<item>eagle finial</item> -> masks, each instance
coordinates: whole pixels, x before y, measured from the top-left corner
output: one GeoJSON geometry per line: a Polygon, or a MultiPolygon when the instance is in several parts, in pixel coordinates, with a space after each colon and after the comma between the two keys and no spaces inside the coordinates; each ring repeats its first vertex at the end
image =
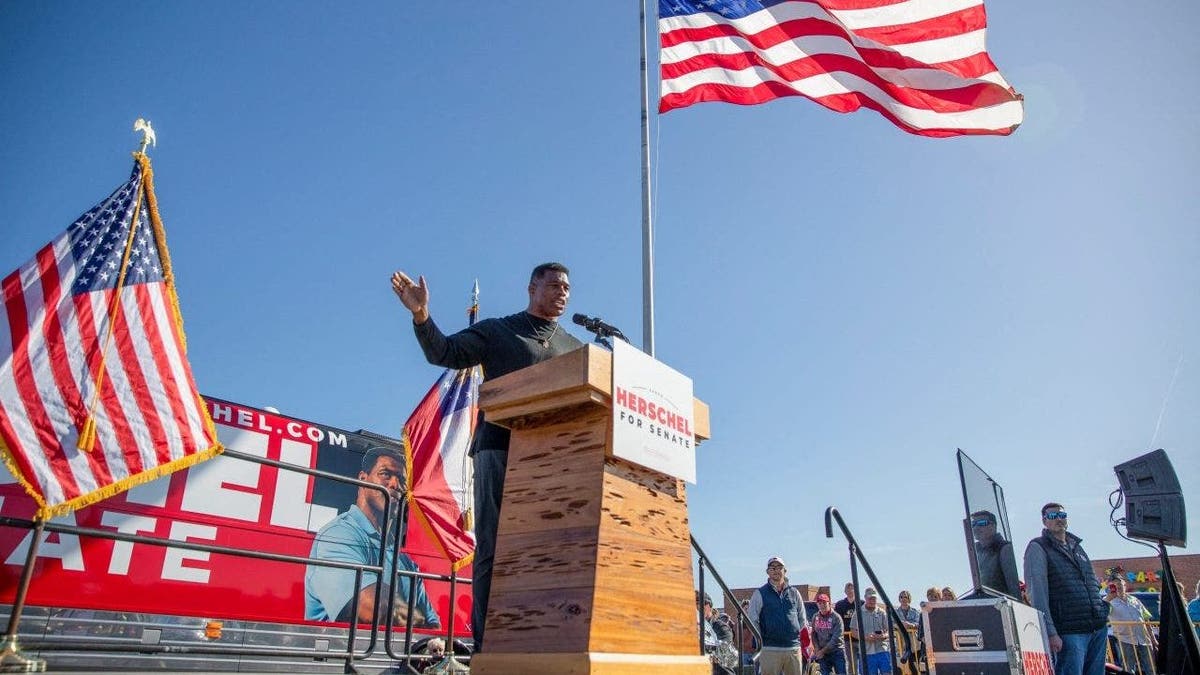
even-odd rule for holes
{"type": "Polygon", "coordinates": [[[156,145],[156,136],[150,122],[142,118],[138,118],[135,122],[133,128],[134,131],[141,131],[143,135],[138,153],[144,153],[148,145],[152,146],[156,145]]]}

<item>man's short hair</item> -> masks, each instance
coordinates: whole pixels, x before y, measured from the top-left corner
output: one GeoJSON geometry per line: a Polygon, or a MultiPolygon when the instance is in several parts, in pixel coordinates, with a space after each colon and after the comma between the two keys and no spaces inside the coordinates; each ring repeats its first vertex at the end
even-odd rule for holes
{"type": "Polygon", "coordinates": [[[404,456],[397,450],[393,448],[385,446],[376,446],[369,448],[364,454],[360,466],[361,473],[370,474],[381,457],[392,457],[403,469],[406,465],[406,461],[404,456]]]}
{"type": "Polygon", "coordinates": [[[988,519],[990,523],[995,524],[997,520],[996,516],[991,512],[987,510],[973,512],[970,516],[972,520],[979,518],[984,518],[988,519]]]}
{"type": "Polygon", "coordinates": [[[1044,505],[1041,509],[1041,515],[1044,520],[1048,511],[1053,510],[1061,510],[1064,508],[1063,505],[1055,502],[1051,502],[1044,505]]]}
{"type": "Polygon", "coordinates": [[[569,269],[563,264],[556,262],[546,262],[535,267],[532,272],[530,278],[530,283],[532,284],[539,280],[548,272],[558,272],[569,276],[569,269]]]}

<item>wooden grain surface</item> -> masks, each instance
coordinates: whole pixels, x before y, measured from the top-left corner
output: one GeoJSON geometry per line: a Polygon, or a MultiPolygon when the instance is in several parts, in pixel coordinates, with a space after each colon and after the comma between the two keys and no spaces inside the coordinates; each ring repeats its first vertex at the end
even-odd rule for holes
{"type": "Polygon", "coordinates": [[[712,671],[707,656],[665,656],[641,654],[607,653],[530,653],[494,654],[489,652],[477,655],[472,660],[470,666],[473,675],[636,675],[710,675],[712,671]]]}
{"type": "MultiPolygon", "coordinates": [[[[490,382],[487,396],[480,396],[488,416],[497,408],[520,412],[504,422],[513,429],[487,623],[487,649],[472,662],[473,673],[708,673],[709,662],[700,655],[686,496],[682,481],[611,456],[610,354],[589,347],[490,382]]],[[[697,432],[708,427],[707,406],[697,400],[697,432]]]]}

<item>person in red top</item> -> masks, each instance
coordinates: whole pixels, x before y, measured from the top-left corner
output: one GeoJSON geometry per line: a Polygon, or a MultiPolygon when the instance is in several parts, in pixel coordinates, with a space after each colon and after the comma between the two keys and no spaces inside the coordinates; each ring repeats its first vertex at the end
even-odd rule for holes
{"type": "Polygon", "coordinates": [[[818,612],[813,618],[811,623],[812,647],[813,645],[812,661],[818,664],[822,675],[829,675],[833,673],[840,675],[846,675],[846,663],[843,650],[844,642],[844,625],[841,617],[834,611],[828,595],[823,593],[816,597],[818,612]]]}

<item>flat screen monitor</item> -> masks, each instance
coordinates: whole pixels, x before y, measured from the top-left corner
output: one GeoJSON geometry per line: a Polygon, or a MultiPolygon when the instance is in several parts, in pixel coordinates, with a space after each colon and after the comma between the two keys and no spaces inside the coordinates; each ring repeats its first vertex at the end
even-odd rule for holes
{"type": "Polygon", "coordinates": [[[1007,595],[1020,601],[1019,577],[1002,487],[960,449],[957,453],[957,458],[966,514],[964,530],[975,589],[1007,595]]]}

